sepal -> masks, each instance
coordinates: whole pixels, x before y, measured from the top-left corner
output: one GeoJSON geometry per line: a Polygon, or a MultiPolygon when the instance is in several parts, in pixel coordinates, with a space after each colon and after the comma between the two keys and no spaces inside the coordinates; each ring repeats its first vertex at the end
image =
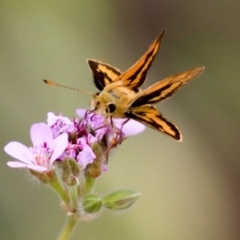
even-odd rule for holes
{"type": "Polygon", "coordinates": [[[29,172],[33,175],[38,178],[40,182],[47,184],[53,181],[55,178],[56,177],[54,171],[50,171],[46,173],[44,171],[44,173],[36,171],[32,169],[29,169],[29,172]]]}
{"type": "Polygon", "coordinates": [[[122,210],[127,209],[137,200],[140,195],[141,194],[137,192],[132,190],[123,189],[114,192],[106,196],[102,199],[103,205],[106,208],[110,210],[122,210]]]}
{"type": "Polygon", "coordinates": [[[99,211],[101,209],[102,205],[102,201],[100,197],[94,194],[90,194],[86,196],[83,199],[82,203],[84,211],[84,212],[89,213],[95,213],[99,211]]]}

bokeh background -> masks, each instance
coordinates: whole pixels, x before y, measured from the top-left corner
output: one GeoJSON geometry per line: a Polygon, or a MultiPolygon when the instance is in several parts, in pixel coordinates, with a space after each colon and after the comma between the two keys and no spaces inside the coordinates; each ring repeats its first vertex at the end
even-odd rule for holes
{"type": "Polygon", "coordinates": [[[45,121],[47,112],[51,111],[73,117],[76,109],[89,107],[90,96],[64,89],[51,87],[43,84],[42,79],[46,78],[55,80],[60,83],[95,92],[90,72],[85,59],[90,58],[104,61],[126,71],[146,50],[150,44],[163,29],[167,30],[161,49],[151,68],[145,87],[171,74],[202,65],[206,67],[204,73],[167,101],[157,105],[165,116],[179,126],[184,136],[184,141],[179,143],[150,129],[127,140],[111,155],[108,172],[100,177],[95,188],[95,192],[105,194],[113,190],[125,187],[141,192],[141,196],[132,209],[121,215],[105,212],[93,222],[80,222],[72,239],[150,240],[240,240],[240,153],[239,138],[240,106],[239,101],[240,77],[240,2],[236,0],[229,1],[185,0],[178,1],[166,0],[124,0],[60,1],[0,0],[0,93],[1,131],[0,144],[1,148],[0,175],[0,239],[8,240],[45,239],[56,239],[59,232],[65,221],[65,213],[60,210],[58,197],[47,187],[31,180],[24,170],[9,169],[5,164],[10,158],[4,153],[3,148],[9,141],[16,140],[30,146],[29,130],[32,123],[45,121]]]}

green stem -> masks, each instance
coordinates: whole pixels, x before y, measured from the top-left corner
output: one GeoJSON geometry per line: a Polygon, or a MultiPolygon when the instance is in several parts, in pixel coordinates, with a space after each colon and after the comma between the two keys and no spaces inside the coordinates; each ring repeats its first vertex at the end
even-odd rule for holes
{"type": "Polygon", "coordinates": [[[69,205],[69,201],[70,201],[69,197],[65,191],[64,190],[62,186],[58,180],[56,177],[55,179],[48,184],[60,195],[61,198],[65,203],[67,207],[69,205]]]}
{"type": "Polygon", "coordinates": [[[77,184],[75,185],[71,187],[70,186],[70,190],[71,202],[72,209],[75,213],[75,210],[77,210],[78,204],[78,186],[77,184]]]}
{"type": "Polygon", "coordinates": [[[68,217],[67,221],[60,234],[58,240],[66,240],[70,239],[71,234],[72,234],[75,227],[78,219],[75,216],[72,215],[68,216],[68,217]]]}
{"type": "Polygon", "coordinates": [[[87,193],[91,193],[93,187],[95,182],[95,178],[87,177],[86,178],[86,191],[87,193]]]}

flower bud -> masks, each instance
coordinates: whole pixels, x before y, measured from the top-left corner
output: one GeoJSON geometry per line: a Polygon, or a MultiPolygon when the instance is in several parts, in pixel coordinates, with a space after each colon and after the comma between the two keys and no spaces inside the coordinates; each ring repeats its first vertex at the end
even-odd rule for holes
{"type": "Polygon", "coordinates": [[[63,182],[69,186],[75,186],[73,185],[77,184],[77,179],[79,175],[80,171],[80,168],[78,164],[75,159],[65,159],[62,161],[56,162],[55,165],[56,166],[55,170],[57,174],[57,175],[63,182]]]}
{"type": "Polygon", "coordinates": [[[79,177],[80,171],[80,167],[76,161],[75,159],[69,159],[69,164],[71,169],[71,173],[72,173],[70,177],[71,177],[69,183],[70,186],[75,186],[73,185],[78,184],[78,180],[77,180],[79,177]]]}
{"type": "Polygon", "coordinates": [[[87,165],[85,169],[85,175],[88,177],[95,178],[99,177],[102,171],[102,150],[100,146],[96,142],[91,146],[93,151],[96,156],[96,157],[93,163],[87,165]]]}
{"type": "Polygon", "coordinates": [[[92,194],[90,194],[84,197],[82,202],[83,208],[86,213],[95,213],[99,211],[101,209],[102,205],[102,201],[100,197],[96,195],[92,194]]]}
{"type": "Polygon", "coordinates": [[[63,182],[67,182],[69,178],[71,175],[71,169],[69,163],[70,162],[66,159],[62,160],[64,161],[56,161],[55,164],[56,167],[55,170],[58,176],[62,181],[63,179],[63,182]]]}
{"type": "Polygon", "coordinates": [[[106,208],[112,210],[123,210],[128,208],[136,201],[140,194],[138,192],[131,190],[122,189],[114,192],[106,196],[102,199],[103,205],[106,208]]]}
{"type": "Polygon", "coordinates": [[[34,170],[33,169],[29,169],[30,173],[39,179],[39,181],[46,184],[51,182],[55,177],[55,175],[53,171],[50,171],[46,173],[42,173],[34,170]]]}

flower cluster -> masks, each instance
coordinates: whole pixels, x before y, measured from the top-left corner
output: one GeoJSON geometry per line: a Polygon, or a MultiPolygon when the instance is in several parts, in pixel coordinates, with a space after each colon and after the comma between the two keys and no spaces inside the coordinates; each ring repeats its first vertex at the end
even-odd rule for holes
{"type": "Polygon", "coordinates": [[[103,205],[109,209],[121,210],[128,207],[135,201],[138,196],[135,191],[127,190],[121,190],[111,194],[102,198],[92,193],[93,184],[95,179],[100,176],[103,171],[106,171],[107,167],[109,152],[129,136],[139,133],[144,130],[144,126],[136,121],[127,119],[107,119],[90,111],[79,109],[77,111],[79,118],[70,119],[61,115],[56,115],[50,112],[47,118],[47,123],[39,123],[33,124],[30,130],[30,135],[33,145],[32,147],[27,147],[18,142],[11,142],[6,145],[4,149],[6,153],[19,161],[11,161],[7,162],[8,166],[14,168],[23,168],[27,169],[42,182],[48,184],[53,187],[65,203],[65,208],[68,212],[77,216],[81,217],[87,213],[93,213],[100,210],[103,205]]]}
{"type": "MultiPolygon", "coordinates": [[[[113,124],[105,119],[101,116],[78,108],[77,113],[81,120],[74,118],[72,122],[69,118],[60,115],[56,115],[50,112],[47,118],[47,124],[43,123],[39,123],[33,124],[30,130],[30,135],[33,145],[34,146],[29,148],[18,142],[11,142],[5,146],[4,150],[11,156],[19,160],[18,162],[14,161],[10,161],[7,163],[9,167],[18,168],[25,168],[34,170],[40,172],[46,172],[51,171],[54,167],[54,162],[66,159],[75,159],[81,168],[85,169],[87,165],[93,163],[96,159],[98,155],[94,151],[95,148],[100,147],[102,151],[102,158],[106,158],[110,149],[117,146],[119,144],[126,138],[132,135],[139,133],[144,130],[144,126],[132,120],[124,123],[124,120],[117,119],[113,119],[113,124]]],[[[102,170],[106,169],[107,159],[102,159],[102,170]]]]}

